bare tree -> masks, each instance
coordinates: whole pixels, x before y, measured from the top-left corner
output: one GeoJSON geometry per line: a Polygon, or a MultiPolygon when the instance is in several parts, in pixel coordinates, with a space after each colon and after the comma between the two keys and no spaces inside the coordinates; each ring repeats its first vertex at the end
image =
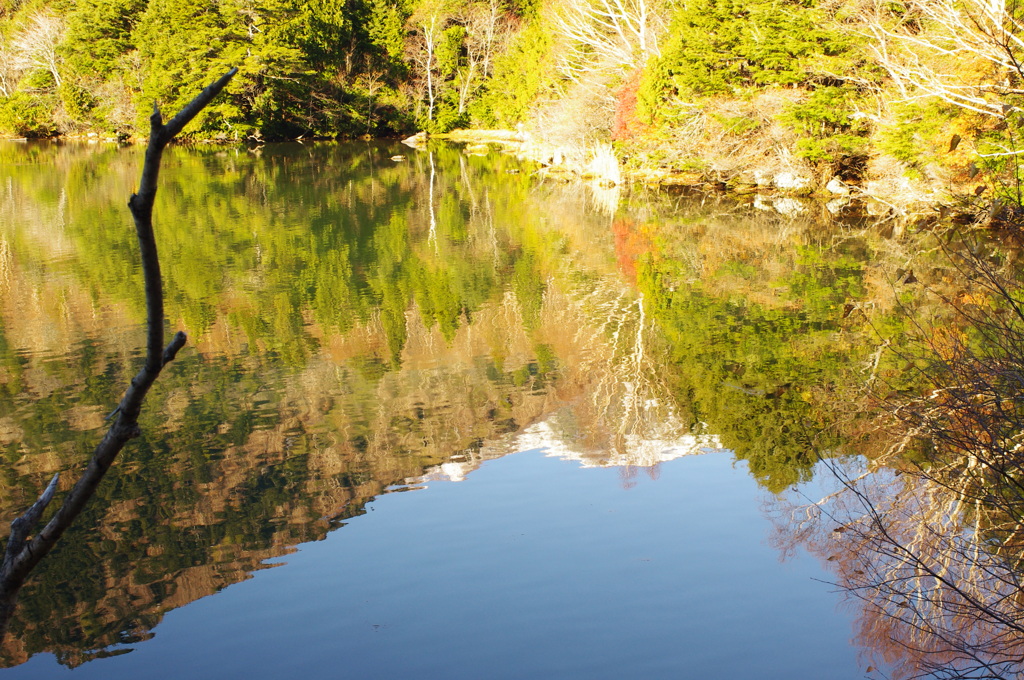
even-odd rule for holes
{"type": "Polygon", "coordinates": [[[464,6],[458,14],[457,19],[466,29],[465,47],[466,51],[466,66],[460,69],[456,77],[459,94],[458,110],[460,114],[465,112],[469,97],[477,83],[491,75],[494,55],[500,51],[511,36],[512,28],[503,0],[485,0],[481,2],[472,2],[464,6]]]}
{"type": "Polygon", "coordinates": [[[1024,247],[1024,229],[1014,223],[1005,223],[998,248],[989,240],[972,234],[941,244],[965,286],[952,292],[932,291],[953,314],[940,325],[917,325],[918,346],[902,350],[902,363],[917,367],[924,391],[910,399],[895,392],[882,402],[893,418],[892,446],[876,458],[872,468],[851,471],[834,462],[827,463],[842,484],[837,492],[791,513],[797,519],[794,530],[838,568],[840,584],[863,602],[871,626],[905,649],[905,668],[911,675],[947,678],[1019,678],[1024,671],[1024,467],[1024,289],[1014,270],[1016,256],[1024,247]]]}
{"type": "Polygon", "coordinates": [[[40,11],[30,17],[25,27],[11,40],[14,56],[14,66],[24,71],[37,70],[44,70],[50,73],[57,87],[61,86],[62,80],[58,47],[63,37],[65,27],[61,18],[49,12],[40,11]]]}
{"type": "Polygon", "coordinates": [[[661,15],[655,11],[653,0],[569,0],[560,8],[555,24],[557,33],[567,42],[562,61],[562,72],[575,79],[587,71],[610,68],[624,70],[637,69],[649,56],[659,56],[658,38],[665,27],[661,15]]]}
{"type": "Polygon", "coordinates": [[[1018,565],[991,546],[982,503],[945,486],[939,481],[907,470],[866,469],[861,461],[828,460],[825,464],[841,482],[840,489],[809,505],[776,508],[784,519],[777,525],[776,545],[787,548],[799,542],[828,562],[836,574],[836,583],[860,603],[859,639],[902,677],[971,678],[1019,678],[1024,654],[1024,611],[1019,593],[1023,585],[1018,565]]]}
{"type": "Polygon", "coordinates": [[[360,82],[367,92],[367,100],[366,127],[365,134],[370,135],[373,131],[376,121],[375,114],[375,108],[376,98],[379,93],[386,85],[385,72],[377,67],[368,64],[366,69],[360,76],[360,82]]]}
{"type": "Polygon", "coordinates": [[[0,96],[7,97],[12,96],[17,85],[19,77],[19,71],[15,65],[15,60],[11,50],[2,37],[0,37],[0,96]]]}
{"type": "Polygon", "coordinates": [[[439,86],[437,68],[437,50],[445,27],[446,19],[438,8],[418,16],[414,16],[410,21],[412,29],[415,33],[415,40],[410,44],[409,58],[418,69],[420,83],[424,89],[427,106],[427,121],[433,121],[436,103],[439,93],[439,86]]]}
{"type": "Polygon", "coordinates": [[[484,2],[474,3],[470,6],[470,13],[467,23],[470,35],[474,37],[471,45],[466,49],[477,54],[481,67],[481,73],[485,78],[491,74],[493,56],[500,51],[511,36],[511,25],[503,0],[485,0],[484,2]]]}
{"type": "Polygon", "coordinates": [[[172,361],[186,342],[186,335],[179,331],[165,348],[162,280],[152,222],[152,216],[162,153],[167,144],[225,87],[238,70],[233,68],[205,89],[165,125],[157,107],[150,118],[151,130],[138,192],[132,195],[128,204],[133,217],[140,248],[147,309],[147,337],[145,362],[110,417],[114,419],[103,439],[97,446],[87,467],[49,522],[33,536],[29,537],[56,492],[59,477],[55,475],[37,501],[22,515],[13,521],[0,568],[0,640],[4,637],[16,604],[18,591],[31,571],[53,546],[84,508],[118,454],[128,441],[141,435],[138,419],[146,395],[165,365],[172,361]]]}
{"type": "Polygon", "coordinates": [[[1011,109],[1006,97],[1023,93],[1024,68],[1021,60],[1024,55],[1024,28],[1016,0],[905,0],[898,4],[875,2],[865,7],[861,31],[869,38],[867,46],[879,64],[887,70],[906,98],[936,97],[955,106],[987,116],[1002,118],[1011,109]]]}
{"type": "Polygon", "coordinates": [[[624,284],[617,275],[571,285],[566,291],[548,283],[544,294],[545,322],[555,328],[574,328],[576,332],[565,334],[564,340],[579,357],[564,377],[567,383],[586,385],[582,397],[576,399],[573,408],[577,422],[587,423],[579,443],[587,449],[631,465],[650,466],[659,461],[664,450],[679,447],[686,438],[703,446],[717,448],[717,438],[707,434],[692,440],[690,416],[683,411],[658,367],[655,354],[652,350],[653,326],[647,315],[648,301],[624,284]]]}

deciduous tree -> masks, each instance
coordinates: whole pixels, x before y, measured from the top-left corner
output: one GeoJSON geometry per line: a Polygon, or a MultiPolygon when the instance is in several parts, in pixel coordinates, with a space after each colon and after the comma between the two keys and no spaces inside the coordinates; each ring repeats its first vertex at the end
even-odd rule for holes
{"type": "Polygon", "coordinates": [[[1008,97],[1024,94],[1024,26],[1019,5],[1015,0],[905,0],[898,3],[871,3],[864,10],[861,30],[872,39],[866,44],[877,62],[885,68],[905,98],[936,97],[956,106],[987,116],[1002,118],[1013,105],[1008,97]]]}
{"type": "Polygon", "coordinates": [[[11,43],[15,67],[25,71],[42,69],[52,77],[55,87],[59,88],[62,82],[62,61],[59,51],[59,46],[63,37],[65,28],[63,20],[55,14],[47,11],[39,11],[31,16],[22,30],[15,35],[11,43]]]}
{"type": "Polygon", "coordinates": [[[641,65],[650,57],[659,55],[659,37],[666,26],[654,0],[570,0],[559,7],[554,26],[557,33],[565,42],[562,60],[562,71],[575,79],[582,73],[593,69],[610,68],[630,71],[641,65]]]}

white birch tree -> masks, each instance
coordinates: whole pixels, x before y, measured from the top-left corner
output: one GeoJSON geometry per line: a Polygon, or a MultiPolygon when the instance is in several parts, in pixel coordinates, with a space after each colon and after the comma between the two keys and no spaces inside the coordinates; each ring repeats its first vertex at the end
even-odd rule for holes
{"type": "Polygon", "coordinates": [[[1007,96],[1024,94],[1024,27],[1015,0],[907,0],[894,9],[892,4],[874,2],[865,9],[861,32],[869,38],[868,47],[875,59],[889,74],[906,99],[935,97],[957,107],[990,117],[1003,118],[1013,107],[1007,102],[1007,96]]]}
{"type": "Polygon", "coordinates": [[[650,56],[659,56],[658,38],[665,28],[664,19],[652,0],[568,0],[559,10],[555,20],[555,31],[566,42],[561,67],[564,74],[574,79],[591,70],[609,69],[628,70],[639,68],[650,56]]]}
{"type": "Polygon", "coordinates": [[[44,70],[52,76],[55,86],[59,88],[62,84],[61,69],[61,60],[58,48],[64,35],[65,27],[63,20],[57,15],[44,11],[40,11],[31,16],[22,30],[15,35],[11,43],[11,50],[13,54],[13,66],[21,71],[44,70]]]}

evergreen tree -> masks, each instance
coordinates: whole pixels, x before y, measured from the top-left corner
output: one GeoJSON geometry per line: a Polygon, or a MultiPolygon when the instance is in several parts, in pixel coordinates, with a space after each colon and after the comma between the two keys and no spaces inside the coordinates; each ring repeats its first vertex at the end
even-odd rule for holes
{"type": "Polygon", "coordinates": [[[134,48],[131,37],[135,23],[146,6],[146,0],[75,0],[67,18],[67,31],[62,49],[68,67],[77,79],[97,79],[110,77],[117,67],[119,59],[127,52],[134,48]]]}
{"type": "Polygon", "coordinates": [[[665,99],[677,93],[704,95],[735,92],[744,87],[771,85],[793,85],[809,81],[813,74],[812,57],[837,54],[846,48],[847,40],[835,30],[826,30],[822,15],[812,5],[796,0],[689,0],[676,12],[664,44],[661,57],[646,73],[640,93],[641,109],[650,116],[655,114],[665,99]]]}

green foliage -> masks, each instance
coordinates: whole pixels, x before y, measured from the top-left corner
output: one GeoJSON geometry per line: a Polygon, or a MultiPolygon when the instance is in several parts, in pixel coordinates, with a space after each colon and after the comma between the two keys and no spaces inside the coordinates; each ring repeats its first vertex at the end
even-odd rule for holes
{"type": "Polygon", "coordinates": [[[857,159],[865,154],[868,141],[866,137],[867,127],[862,120],[853,118],[850,102],[855,100],[855,92],[845,87],[823,87],[814,90],[805,101],[792,105],[778,118],[804,136],[796,144],[797,154],[813,163],[838,165],[845,162],[848,167],[845,174],[855,173],[861,161],[857,159]]]}
{"type": "Polygon", "coordinates": [[[734,135],[742,135],[746,133],[752,132],[760,127],[760,121],[754,118],[747,116],[724,116],[716,114],[711,115],[723,128],[728,133],[734,135]]]}
{"type": "Polygon", "coordinates": [[[430,133],[445,133],[457,128],[467,127],[470,121],[468,112],[459,113],[458,108],[457,93],[450,93],[435,104],[434,120],[421,119],[420,127],[430,133]]]}
{"type": "MultiPolygon", "coordinates": [[[[969,121],[974,124],[967,130],[974,134],[973,145],[978,154],[975,158],[968,176],[976,181],[984,180],[993,189],[999,200],[1018,205],[1024,205],[1024,166],[1021,162],[1020,156],[1024,137],[1024,117],[1020,109],[1024,102],[1021,97],[1008,97],[1008,104],[1014,107],[995,127],[988,121],[969,121]],[[975,177],[978,171],[986,173],[980,177],[975,177]]],[[[933,146],[935,155],[946,161],[952,154],[944,153],[948,148],[949,126],[944,131],[941,127],[933,146]]],[[[959,128],[962,132],[966,126],[961,123],[959,128]]]]}
{"type": "MultiPolygon", "coordinates": [[[[221,40],[224,35],[238,36],[237,30],[219,10],[205,0],[155,0],[148,4],[132,36],[145,66],[145,78],[137,107],[139,112],[138,129],[145,129],[145,122],[155,103],[165,111],[176,111],[186,104],[196,92],[218,75],[239,62],[238,43],[221,40]]],[[[200,114],[192,128],[207,134],[226,133],[244,118],[237,92],[248,83],[236,78],[228,92],[200,114]]]]}
{"type": "Polygon", "coordinates": [[[0,98],[0,132],[25,137],[47,137],[55,133],[56,129],[52,119],[53,97],[34,96],[24,92],[17,92],[12,97],[0,98]]]}
{"type": "Polygon", "coordinates": [[[464,43],[467,33],[465,27],[457,24],[446,29],[443,33],[435,56],[439,75],[444,79],[449,79],[453,77],[459,68],[462,54],[464,49],[464,43]]]}
{"type": "Polygon", "coordinates": [[[828,30],[821,14],[814,5],[796,0],[754,0],[750,2],[735,0],[692,0],[681,5],[673,18],[661,56],[649,66],[640,87],[638,106],[640,115],[649,122],[658,117],[667,98],[736,92],[743,87],[774,85],[791,85],[805,82],[812,72],[815,58],[839,54],[847,48],[847,39],[837,30],[828,30]]]}
{"type": "MultiPolygon", "coordinates": [[[[409,105],[398,89],[408,75],[404,66],[406,6],[379,0],[226,0],[186,0],[181,3],[157,0],[60,0],[67,31],[59,48],[63,80],[72,84],[60,94],[63,111],[74,122],[94,126],[133,127],[144,136],[154,101],[166,112],[177,110],[204,86],[232,66],[241,69],[224,96],[201,113],[189,131],[200,136],[239,139],[250,137],[290,138],[302,135],[331,136],[389,132],[408,128],[409,105]]],[[[40,101],[55,83],[42,69],[23,74],[18,87],[40,101]]],[[[51,102],[47,102],[51,117],[59,119],[51,102]]],[[[17,31],[17,25],[2,27],[17,31]]]]}
{"type": "Polygon", "coordinates": [[[394,65],[402,64],[401,60],[404,54],[405,44],[405,37],[404,24],[407,17],[398,4],[384,0],[370,0],[368,5],[369,19],[366,29],[371,43],[386,54],[394,65]]]}
{"type": "Polygon", "coordinates": [[[867,144],[867,140],[860,136],[844,134],[839,134],[826,138],[804,138],[797,141],[795,145],[796,155],[816,164],[834,164],[844,158],[863,154],[867,144]]]}
{"type": "Polygon", "coordinates": [[[303,24],[300,4],[291,0],[263,0],[257,3],[211,3],[207,0],[186,0],[182,2],[155,0],[149,3],[136,28],[135,39],[147,69],[138,110],[150,111],[149,102],[156,101],[167,109],[176,110],[189,101],[200,88],[231,66],[240,67],[240,75],[231,82],[226,96],[202,112],[196,120],[196,129],[208,135],[239,139],[258,131],[275,136],[289,136],[316,125],[317,119],[308,115],[304,94],[311,88],[308,56],[299,48],[303,24]]]}
{"type": "Polygon", "coordinates": [[[85,121],[90,119],[97,104],[96,98],[85,88],[66,79],[57,91],[66,115],[77,121],[85,121]]]}
{"type": "Polygon", "coordinates": [[[50,93],[55,89],[56,85],[53,75],[49,70],[36,68],[27,72],[19,83],[19,89],[24,92],[36,92],[44,95],[50,93]]]}
{"type": "Polygon", "coordinates": [[[485,91],[473,110],[474,118],[486,124],[509,128],[525,121],[528,112],[541,93],[553,82],[554,74],[551,34],[537,21],[528,25],[517,34],[508,48],[495,62],[493,77],[487,82],[485,91]]]}
{"type": "Polygon", "coordinates": [[[851,127],[849,107],[846,105],[852,92],[840,87],[825,87],[814,90],[807,100],[790,106],[788,110],[779,119],[803,134],[818,137],[823,137],[851,127]]]}
{"type": "Polygon", "coordinates": [[[906,164],[909,168],[917,170],[934,156],[935,150],[928,140],[947,124],[949,118],[938,104],[913,102],[895,105],[896,125],[887,126],[878,133],[878,148],[906,164]]]}
{"type": "Polygon", "coordinates": [[[131,36],[135,24],[146,4],[145,0],[75,0],[67,17],[67,31],[61,48],[70,77],[91,81],[110,76],[117,68],[120,57],[133,48],[131,36]]]}
{"type": "Polygon", "coordinates": [[[532,253],[528,253],[516,261],[512,281],[512,287],[517,299],[525,327],[529,330],[533,330],[539,325],[539,317],[546,287],[544,280],[537,275],[538,264],[532,253]]]}
{"type": "MultiPolygon", "coordinates": [[[[7,45],[32,13],[44,8],[63,18],[67,30],[58,51],[63,86],[42,68],[16,75],[12,98],[0,102],[0,129],[6,134],[43,136],[85,127],[144,137],[154,102],[169,115],[230,66],[241,68],[225,94],[203,112],[185,133],[204,138],[259,141],[305,137],[383,136],[421,128],[434,133],[469,126],[512,128],[526,123],[539,102],[555,101],[567,91],[557,67],[565,47],[542,0],[505,0],[495,34],[484,39],[482,19],[490,8],[485,0],[13,0],[0,7],[0,38],[7,45]],[[432,65],[432,106],[428,111],[421,30],[425,16],[437,19],[432,65]]],[[[670,27],[660,39],[660,56],[635,69],[632,80],[606,85],[620,101],[613,128],[622,151],[634,161],[702,170],[710,154],[699,145],[679,150],[672,128],[676,118],[698,109],[709,113],[728,135],[767,138],[758,118],[714,114],[714,97],[747,97],[766,88],[809,91],[808,98],[785,113],[781,119],[801,134],[792,152],[847,179],[861,174],[871,141],[866,123],[848,118],[855,92],[838,87],[847,71],[880,82],[878,67],[867,61],[843,23],[851,21],[850,10],[811,0],[688,0],[660,5],[670,27]]],[[[954,117],[936,105],[906,104],[896,125],[876,131],[879,148],[907,164],[910,172],[919,174],[932,157],[940,126],[954,117]]],[[[997,152],[1019,128],[1011,122],[1005,130],[979,130],[976,145],[997,152]]],[[[1000,155],[983,167],[1012,185],[1017,168],[1000,155]]]]}
{"type": "Polygon", "coordinates": [[[638,262],[637,285],[649,303],[649,313],[660,329],[666,355],[665,374],[680,402],[686,406],[694,422],[705,423],[737,457],[748,462],[751,472],[772,492],[809,478],[820,452],[838,449],[839,441],[831,431],[831,415],[814,402],[810,392],[843,384],[858,372],[868,347],[849,344],[853,340],[837,341],[842,304],[865,297],[863,253],[853,243],[828,250],[808,246],[799,250],[787,275],[764,284],[782,293],[776,305],[751,302],[744,294],[752,288],[762,269],[741,258],[726,261],[703,281],[695,280],[679,259],[646,257],[638,262]],[[711,292],[714,279],[746,281],[736,293],[711,292]]]}

